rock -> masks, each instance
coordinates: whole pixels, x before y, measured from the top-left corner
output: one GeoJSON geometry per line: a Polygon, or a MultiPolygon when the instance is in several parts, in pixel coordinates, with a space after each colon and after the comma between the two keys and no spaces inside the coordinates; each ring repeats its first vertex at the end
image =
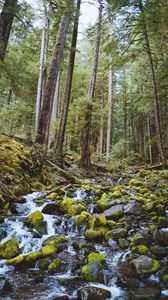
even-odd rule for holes
{"type": "Polygon", "coordinates": [[[114,240],[118,240],[118,239],[126,237],[128,231],[127,228],[118,228],[111,230],[112,235],[112,239],[114,240]]]}
{"type": "Polygon", "coordinates": [[[0,295],[5,295],[10,293],[14,290],[13,289],[10,283],[7,279],[3,278],[0,278],[0,295]]]}
{"type": "Polygon", "coordinates": [[[46,228],[45,227],[46,223],[44,222],[44,218],[43,214],[39,211],[36,211],[34,212],[29,215],[27,220],[29,225],[34,228],[41,233],[42,233],[46,232],[46,228]]]}
{"type": "Polygon", "coordinates": [[[80,204],[75,204],[69,207],[68,212],[68,213],[71,217],[74,216],[79,215],[81,212],[86,211],[86,206],[84,204],[78,203],[80,204]]]}
{"type": "Polygon", "coordinates": [[[137,232],[134,236],[132,240],[133,241],[133,245],[136,246],[140,245],[144,245],[148,247],[151,243],[151,238],[149,234],[147,232],[147,234],[144,232],[141,231],[137,232]]]}
{"type": "Polygon", "coordinates": [[[97,261],[90,264],[86,265],[82,268],[82,275],[85,279],[85,280],[89,281],[98,282],[103,282],[104,279],[102,266],[100,262],[97,261]]]}
{"type": "Polygon", "coordinates": [[[105,258],[103,254],[97,253],[92,253],[88,255],[88,263],[90,264],[97,261],[101,262],[105,262],[105,258]]]}
{"type": "Polygon", "coordinates": [[[119,239],[118,242],[118,244],[121,249],[125,249],[129,247],[129,243],[127,239],[123,238],[124,239],[119,239]]]}
{"type": "Polygon", "coordinates": [[[133,248],[132,247],[132,251],[136,253],[141,255],[145,255],[148,254],[149,250],[145,245],[140,245],[138,246],[137,246],[133,248]]]}
{"type": "Polygon", "coordinates": [[[159,230],[157,234],[158,243],[162,246],[168,246],[168,228],[163,228],[159,230]]]}
{"type": "Polygon", "coordinates": [[[161,293],[161,291],[159,287],[157,287],[151,286],[153,287],[141,288],[136,289],[138,290],[132,291],[130,293],[130,299],[133,300],[153,300],[160,299],[161,293]]]}
{"type": "Polygon", "coordinates": [[[107,210],[104,211],[104,214],[105,216],[108,220],[111,219],[115,221],[119,220],[124,214],[123,209],[123,205],[115,205],[113,206],[107,210]]]}
{"type": "Polygon", "coordinates": [[[103,240],[104,236],[104,232],[99,229],[89,229],[85,231],[85,237],[87,241],[99,241],[103,240]]]}
{"type": "Polygon", "coordinates": [[[50,203],[46,204],[46,206],[42,209],[42,213],[47,214],[49,214],[54,215],[58,213],[58,205],[54,203],[50,203]]]}
{"type": "Polygon", "coordinates": [[[161,265],[157,262],[159,261],[154,260],[151,258],[147,256],[143,255],[142,255],[136,259],[133,260],[132,263],[134,266],[138,274],[139,273],[148,274],[157,272],[159,270],[160,266],[161,265]]]}
{"type": "Polygon", "coordinates": [[[51,261],[50,259],[41,259],[40,261],[39,259],[38,265],[39,269],[44,270],[48,270],[48,266],[50,265],[51,261]]]}
{"type": "Polygon", "coordinates": [[[168,226],[168,218],[164,217],[159,217],[158,220],[158,229],[165,228],[167,228],[168,226]]]}
{"type": "Polygon", "coordinates": [[[49,300],[69,300],[69,296],[67,295],[63,295],[59,294],[54,296],[53,295],[50,299],[49,297],[49,300]]]}
{"type": "Polygon", "coordinates": [[[112,297],[112,295],[110,291],[103,288],[100,288],[93,285],[89,285],[82,288],[77,291],[78,299],[79,300],[87,299],[88,300],[104,300],[108,299],[112,297]]]}
{"type": "Polygon", "coordinates": [[[136,187],[141,186],[144,184],[142,182],[136,179],[131,179],[129,183],[130,186],[138,186],[136,187]]]}
{"type": "Polygon", "coordinates": [[[7,233],[4,229],[0,229],[0,241],[7,237],[7,233]]]}
{"type": "Polygon", "coordinates": [[[55,236],[50,236],[50,237],[43,241],[42,246],[53,245],[59,250],[60,247],[62,249],[61,245],[65,244],[67,241],[67,237],[66,237],[62,235],[53,235],[55,236]]]}
{"type": "Polygon", "coordinates": [[[151,248],[151,252],[155,255],[157,256],[155,257],[162,258],[168,255],[168,248],[166,247],[162,247],[158,245],[153,246],[151,248]]]}
{"type": "Polygon", "coordinates": [[[54,259],[51,263],[50,265],[49,263],[48,270],[49,272],[54,273],[59,272],[61,265],[61,261],[60,260],[56,258],[57,259],[54,259]]]}
{"type": "Polygon", "coordinates": [[[126,205],[124,207],[124,213],[127,214],[131,214],[136,216],[140,214],[141,214],[142,208],[140,204],[135,201],[131,200],[133,201],[131,201],[126,205]]]}
{"type": "Polygon", "coordinates": [[[18,255],[19,255],[20,252],[19,245],[18,241],[14,238],[12,239],[10,239],[2,244],[0,244],[0,258],[5,259],[9,259],[13,258],[18,255]]]}

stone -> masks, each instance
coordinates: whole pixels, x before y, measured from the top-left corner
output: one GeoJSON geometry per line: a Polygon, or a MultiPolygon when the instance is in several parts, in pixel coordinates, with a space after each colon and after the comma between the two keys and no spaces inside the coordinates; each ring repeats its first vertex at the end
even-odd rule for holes
{"type": "Polygon", "coordinates": [[[161,258],[162,258],[168,255],[168,247],[164,247],[157,245],[151,247],[151,251],[156,257],[161,258]]]}
{"type": "Polygon", "coordinates": [[[20,252],[19,245],[18,241],[14,238],[12,239],[10,239],[5,242],[1,244],[0,245],[0,258],[5,259],[9,259],[13,258],[18,255],[19,255],[20,252]]]}
{"type": "Polygon", "coordinates": [[[90,264],[86,265],[82,268],[82,276],[83,276],[85,280],[89,281],[98,282],[103,282],[104,279],[102,266],[100,262],[97,261],[90,264]]]}
{"type": "Polygon", "coordinates": [[[115,205],[113,206],[109,209],[104,211],[104,214],[107,219],[111,219],[115,221],[119,220],[124,214],[123,209],[123,205],[115,205]]]}
{"type": "Polygon", "coordinates": [[[58,205],[54,203],[50,203],[46,204],[46,206],[42,209],[42,213],[46,214],[50,214],[53,215],[58,213],[58,205]]]}
{"type": "Polygon", "coordinates": [[[140,214],[142,210],[142,208],[140,204],[135,201],[131,200],[133,201],[131,201],[126,205],[124,207],[124,213],[127,214],[131,214],[136,216],[140,214]]]}
{"type": "Polygon", "coordinates": [[[113,240],[117,240],[123,238],[125,238],[127,234],[128,231],[127,228],[117,228],[112,230],[111,231],[113,240]]]}
{"type": "Polygon", "coordinates": [[[12,292],[13,290],[13,289],[10,283],[7,279],[3,278],[0,278],[0,295],[4,295],[12,292]]]}
{"type": "Polygon", "coordinates": [[[162,246],[168,246],[168,228],[163,228],[159,230],[157,234],[158,243],[162,246]]]}
{"type": "Polygon", "coordinates": [[[148,247],[151,243],[151,238],[148,233],[147,235],[145,232],[139,232],[141,231],[137,232],[134,236],[132,242],[133,240],[133,245],[136,246],[140,245],[144,245],[148,247]]]}
{"type": "Polygon", "coordinates": [[[110,291],[103,288],[97,287],[93,285],[91,285],[83,287],[77,291],[78,299],[79,300],[87,299],[88,300],[104,300],[108,299],[112,297],[112,295],[110,291]]]}
{"type": "Polygon", "coordinates": [[[132,291],[130,293],[130,300],[155,300],[160,299],[161,293],[160,288],[158,287],[150,286],[152,287],[140,288],[136,289],[138,290],[132,291]]]}
{"type": "Polygon", "coordinates": [[[153,259],[147,256],[143,255],[141,255],[141,256],[133,260],[132,263],[135,268],[137,272],[137,273],[141,273],[143,269],[151,269],[153,266],[153,259]]]}

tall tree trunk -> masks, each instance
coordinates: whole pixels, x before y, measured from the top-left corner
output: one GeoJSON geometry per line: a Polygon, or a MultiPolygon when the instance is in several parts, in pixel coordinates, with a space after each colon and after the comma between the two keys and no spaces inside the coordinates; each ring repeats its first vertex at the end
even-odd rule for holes
{"type": "Polygon", "coordinates": [[[113,79],[112,62],[112,55],[110,52],[110,62],[109,79],[109,89],[108,106],[108,111],[107,128],[107,139],[106,156],[106,160],[108,164],[110,152],[111,150],[112,132],[112,119],[113,101],[113,79]]]}
{"type": "Polygon", "coordinates": [[[73,75],[75,61],[76,49],[78,32],[79,16],[80,12],[81,0],[77,0],[77,4],[76,13],[73,31],[72,37],[71,48],[71,53],[70,53],[68,69],[67,75],[65,92],[64,97],[63,107],[61,119],[59,129],[56,147],[56,156],[59,162],[61,163],[62,159],[63,146],[65,134],[66,125],[67,121],[69,105],[70,101],[71,92],[73,75]]]}
{"type": "Polygon", "coordinates": [[[45,84],[45,77],[46,69],[45,71],[46,57],[47,53],[46,52],[48,40],[47,35],[48,35],[47,31],[48,23],[47,21],[47,25],[45,21],[45,25],[43,29],[42,30],[42,39],[41,46],[40,63],[39,73],[38,84],[37,92],[36,107],[35,124],[35,131],[37,134],[39,119],[40,113],[42,101],[43,92],[45,84]]]}
{"type": "Polygon", "coordinates": [[[84,123],[82,137],[82,144],[81,163],[81,167],[86,170],[90,168],[91,162],[90,152],[91,134],[91,128],[92,108],[92,100],[94,99],[94,95],[96,80],[98,64],[99,52],[101,36],[102,18],[102,6],[100,2],[99,14],[99,18],[98,21],[96,39],[96,44],[94,53],[94,57],[91,75],[88,93],[88,98],[89,102],[87,105],[84,119],[84,123]]]}
{"type": "Polygon", "coordinates": [[[66,37],[68,30],[71,18],[70,16],[70,12],[66,11],[63,15],[58,33],[58,36],[56,42],[54,54],[50,69],[49,76],[47,81],[45,90],[43,103],[39,120],[36,142],[47,145],[48,141],[48,138],[50,122],[52,110],[53,102],[53,96],[59,72],[65,43],[66,37]]]}
{"type": "MultiPolygon", "coordinates": [[[[157,146],[161,162],[162,161],[166,160],[165,159],[163,144],[162,138],[161,127],[160,117],[159,104],[158,88],[157,87],[155,72],[154,64],[152,54],[149,38],[146,23],[144,19],[143,28],[143,32],[145,40],[146,45],[146,49],[149,59],[151,74],[151,78],[153,87],[154,95],[154,106],[155,122],[157,141],[157,146]]],[[[142,0],[139,0],[139,7],[142,13],[144,13],[144,9],[143,7],[142,0]]]]}
{"type": "Polygon", "coordinates": [[[4,61],[5,56],[8,43],[11,30],[15,15],[17,8],[17,4],[18,0],[5,0],[5,2],[2,11],[0,15],[0,61],[4,61]]]}

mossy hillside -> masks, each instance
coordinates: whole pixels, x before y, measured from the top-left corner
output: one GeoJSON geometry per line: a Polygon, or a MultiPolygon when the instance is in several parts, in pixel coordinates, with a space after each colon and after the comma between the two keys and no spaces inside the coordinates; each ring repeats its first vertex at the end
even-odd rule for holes
{"type": "Polygon", "coordinates": [[[3,135],[0,135],[0,171],[1,169],[0,178],[0,210],[5,206],[7,202],[17,201],[17,197],[38,189],[43,189],[43,185],[41,184],[42,180],[42,175],[39,170],[39,168],[34,160],[34,159],[29,150],[27,150],[24,146],[13,139],[3,135]]]}

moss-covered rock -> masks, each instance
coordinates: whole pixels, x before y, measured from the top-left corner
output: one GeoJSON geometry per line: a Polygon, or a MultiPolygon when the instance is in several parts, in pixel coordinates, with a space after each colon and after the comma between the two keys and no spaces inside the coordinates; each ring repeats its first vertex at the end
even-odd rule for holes
{"type": "Polygon", "coordinates": [[[86,240],[91,241],[99,241],[103,239],[104,235],[104,234],[103,230],[99,229],[89,229],[85,231],[85,236],[86,240]]]}
{"type": "Polygon", "coordinates": [[[142,269],[142,273],[144,274],[148,274],[155,273],[160,269],[160,264],[157,260],[153,260],[153,267],[148,269],[142,269]]]}
{"type": "Polygon", "coordinates": [[[168,274],[165,274],[161,276],[161,278],[165,285],[168,286],[168,274]]]}
{"type": "Polygon", "coordinates": [[[145,255],[148,254],[149,250],[145,245],[139,245],[139,246],[132,248],[132,251],[136,253],[141,255],[145,255]]]}
{"type": "Polygon", "coordinates": [[[68,213],[69,208],[76,203],[75,202],[73,199],[66,196],[65,195],[63,199],[59,204],[59,208],[62,213],[68,213]]]}
{"type": "Polygon", "coordinates": [[[61,244],[63,244],[67,242],[67,237],[66,237],[62,235],[53,235],[55,236],[50,236],[50,237],[43,241],[42,246],[43,244],[43,247],[50,245],[52,246],[52,245],[56,247],[54,248],[58,248],[61,244]]]}
{"type": "Polygon", "coordinates": [[[39,269],[44,270],[48,270],[49,264],[50,266],[51,260],[48,258],[44,258],[46,259],[41,259],[38,264],[39,269]]]}
{"type": "Polygon", "coordinates": [[[86,211],[86,206],[83,204],[80,203],[73,205],[69,207],[68,211],[68,215],[72,217],[73,216],[79,215],[82,211],[86,211]]]}
{"type": "Polygon", "coordinates": [[[38,231],[42,230],[44,227],[44,218],[43,214],[40,211],[36,211],[32,213],[28,216],[28,222],[30,226],[34,228],[38,231]]]}
{"type": "Polygon", "coordinates": [[[103,281],[103,276],[102,267],[100,262],[97,261],[90,264],[86,265],[82,268],[82,275],[84,278],[84,279],[88,281],[99,282],[103,281]]]}
{"type": "Polygon", "coordinates": [[[48,269],[49,272],[54,273],[59,272],[61,265],[61,261],[57,258],[55,259],[50,263],[52,264],[49,264],[48,269]]]}
{"type": "Polygon", "coordinates": [[[9,259],[14,258],[14,257],[19,255],[20,252],[19,245],[18,241],[14,238],[10,239],[2,244],[0,244],[0,258],[5,259],[9,259]]]}
{"type": "Polygon", "coordinates": [[[18,256],[14,258],[10,259],[5,262],[6,265],[9,265],[14,266],[22,263],[25,262],[26,258],[25,256],[21,255],[19,256],[18,256]]]}
{"type": "Polygon", "coordinates": [[[130,180],[129,184],[130,186],[134,186],[138,187],[143,185],[143,183],[137,179],[134,178],[130,180]]]}
{"type": "Polygon", "coordinates": [[[90,253],[88,256],[88,264],[90,264],[97,261],[101,262],[105,262],[105,258],[103,254],[97,253],[90,253]]]}

